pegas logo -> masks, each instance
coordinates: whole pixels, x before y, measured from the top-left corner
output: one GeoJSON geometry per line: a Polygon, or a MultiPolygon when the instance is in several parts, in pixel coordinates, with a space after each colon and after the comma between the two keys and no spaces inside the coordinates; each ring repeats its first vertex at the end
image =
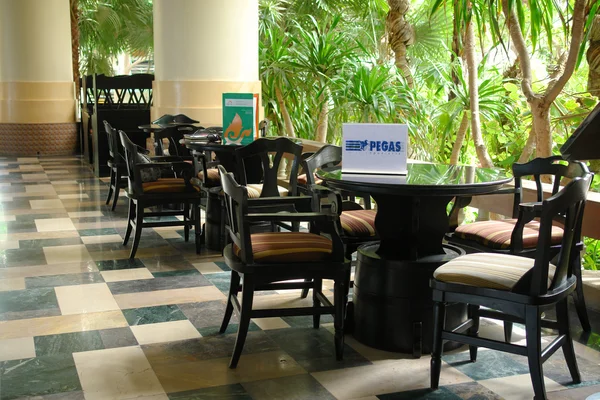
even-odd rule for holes
{"type": "Polygon", "coordinates": [[[401,153],[405,150],[403,142],[399,141],[384,141],[352,140],[347,140],[345,146],[346,151],[358,151],[362,152],[367,151],[371,153],[401,153]]]}

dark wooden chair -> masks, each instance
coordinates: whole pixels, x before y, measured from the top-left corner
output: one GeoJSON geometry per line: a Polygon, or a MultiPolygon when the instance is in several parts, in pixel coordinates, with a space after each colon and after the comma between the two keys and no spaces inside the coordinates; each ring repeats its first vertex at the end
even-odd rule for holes
{"type": "Polygon", "coordinates": [[[124,132],[119,131],[121,142],[125,150],[125,157],[128,175],[128,187],[126,191],[129,203],[128,223],[123,245],[127,244],[132,231],[135,230],[134,242],[131,249],[130,258],[134,258],[140,241],[142,229],[146,227],[185,226],[185,240],[189,241],[189,231],[191,226],[195,227],[196,243],[196,251],[200,253],[201,239],[200,212],[191,212],[198,207],[201,197],[199,191],[190,182],[191,174],[185,174],[189,171],[183,168],[182,173],[189,176],[176,177],[174,170],[175,162],[152,162],[148,163],[140,162],[138,146],[131,142],[124,132]],[[171,169],[173,177],[167,178],[161,177],[154,181],[142,182],[142,170],[151,168],[171,169]],[[182,210],[174,210],[151,212],[145,212],[145,208],[170,204],[183,204],[182,210]],[[168,221],[144,222],[144,217],[162,217],[165,216],[183,216],[183,221],[168,221]]]}
{"type": "Polygon", "coordinates": [[[127,187],[127,169],[124,156],[122,153],[122,146],[120,145],[117,131],[105,120],[103,120],[104,125],[108,141],[109,151],[109,157],[107,164],[110,169],[110,177],[109,190],[106,201],[107,206],[110,202],[111,198],[113,199],[111,210],[114,211],[116,207],[121,189],[127,187]]]}
{"type": "MultiPolygon", "coordinates": [[[[363,209],[355,200],[354,195],[350,196],[347,192],[340,195],[345,199],[342,204],[342,211],[339,218],[341,237],[345,247],[345,257],[351,259],[353,254],[357,249],[361,245],[378,239],[374,224],[376,214],[376,210],[370,210],[370,200],[368,201],[369,209],[363,209]]],[[[315,172],[318,168],[334,167],[340,164],[342,156],[342,152],[341,147],[330,145],[326,145],[313,154],[302,161],[302,168],[306,181],[306,185],[302,185],[306,190],[307,194],[312,195],[311,190],[315,184],[320,184],[320,181],[316,181],[315,172]]],[[[303,298],[308,295],[308,288],[301,293],[303,298]]],[[[364,199],[370,199],[370,196],[365,194],[364,199]]]]}
{"type": "MultiPolygon", "coordinates": [[[[504,193],[514,193],[512,218],[504,220],[481,221],[456,227],[446,238],[449,242],[460,246],[471,252],[475,251],[494,252],[504,254],[517,254],[533,258],[537,254],[539,242],[538,238],[539,222],[535,220],[519,218],[519,206],[523,201],[523,181],[525,177],[533,176],[536,187],[536,201],[540,203],[543,199],[543,177],[550,177],[553,181],[551,194],[555,194],[559,191],[561,183],[589,174],[589,170],[583,163],[576,161],[569,162],[564,160],[559,155],[546,158],[537,158],[527,163],[521,164],[515,163],[512,168],[515,181],[514,189],[506,189],[504,193]]],[[[571,265],[573,274],[577,279],[577,287],[573,295],[577,313],[584,331],[589,332],[591,328],[584,298],[581,269],[581,261],[579,256],[571,265]]],[[[563,232],[559,225],[552,227],[552,239],[550,250],[551,257],[556,256],[560,251],[563,232]]],[[[463,207],[469,204],[470,198],[457,199],[457,206],[451,212],[451,221],[457,221],[457,212],[459,207],[463,207]]],[[[513,323],[507,322],[505,326],[506,341],[510,342],[513,323]]],[[[579,238],[577,244],[579,251],[583,250],[583,244],[579,238]]]]}
{"type": "MultiPolygon", "coordinates": [[[[247,188],[238,184],[233,175],[219,166],[229,222],[227,229],[232,242],[224,248],[225,263],[232,269],[230,288],[225,313],[220,332],[225,333],[234,309],[239,313],[239,322],[236,342],[229,366],[235,369],[241,355],[251,318],[312,315],[314,327],[318,329],[321,314],[334,314],[336,359],[341,360],[343,356],[344,338],[344,317],[347,298],[347,278],[351,263],[344,258],[343,244],[337,230],[337,197],[332,191],[328,197],[332,202],[331,213],[304,212],[300,213],[252,213],[247,188]],[[268,309],[253,310],[254,291],[267,290],[298,289],[309,286],[313,288],[313,307],[268,309]],[[282,221],[311,222],[310,233],[292,232],[250,233],[250,223],[264,221],[275,222],[282,221]],[[333,305],[322,291],[322,279],[334,279],[334,300],[333,305]],[[294,279],[311,279],[314,283],[288,281],[294,279]],[[237,295],[241,289],[241,305],[237,295]]],[[[311,205],[314,199],[308,197],[293,197],[287,198],[257,198],[257,202],[302,202],[311,205]]]]}
{"type": "Polygon", "coordinates": [[[511,254],[477,253],[460,256],[436,269],[430,284],[433,290],[434,310],[434,333],[431,366],[431,389],[438,389],[441,366],[442,342],[446,340],[469,344],[471,361],[476,361],[478,347],[484,347],[527,357],[536,400],[546,399],[542,364],[556,351],[562,348],[573,383],[580,383],[580,378],[570,332],[568,309],[568,297],[575,289],[578,280],[573,274],[573,265],[580,256],[578,246],[585,201],[592,177],[591,173],[580,177],[576,177],[549,199],[532,203],[522,203],[519,207],[519,219],[529,220],[540,217],[538,244],[534,259],[511,254]],[[479,317],[484,317],[525,324],[527,345],[517,345],[478,337],[479,317]],[[447,303],[467,303],[469,319],[457,327],[445,327],[445,311],[447,303]],[[552,265],[551,249],[555,245],[552,230],[556,219],[564,222],[564,229],[557,261],[552,265]],[[558,330],[558,336],[543,350],[541,343],[541,327],[558,330]],[[550,321],[542,318],[542,308],[556,307],[556,321],[550,321]]]}

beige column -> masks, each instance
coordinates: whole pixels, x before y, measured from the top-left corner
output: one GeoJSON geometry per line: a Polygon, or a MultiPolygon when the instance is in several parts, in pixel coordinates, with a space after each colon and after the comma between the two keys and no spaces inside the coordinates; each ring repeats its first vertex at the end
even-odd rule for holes
{"type": "Polygon", "coordinates": [[[200,121],[205,126],[222,124],[222,93],[235,92],[262,93],[258,67],[258,0],[154,0],[154,44],[155,74],[152,115],[153,120],[164,114],[185,114],[200,121]]]}
{"type": "Polygon", "coordinates": [[[71,56],[70,12],[69,0],[0,0],[0,155],[72,154],[76,150],[77,140],[77,132],[75,122],[75,103],[71,56]]]}

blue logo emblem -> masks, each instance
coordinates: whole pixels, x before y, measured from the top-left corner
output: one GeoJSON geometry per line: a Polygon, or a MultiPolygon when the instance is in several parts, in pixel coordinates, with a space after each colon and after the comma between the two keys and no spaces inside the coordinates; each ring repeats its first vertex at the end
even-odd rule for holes
{"type": "Polygon", "coordinates": [[[366,151],[369,144],[370,143],[366,140],[361,141],[359,140],[347,140],[346,143],[346,151],[366,151]]]}

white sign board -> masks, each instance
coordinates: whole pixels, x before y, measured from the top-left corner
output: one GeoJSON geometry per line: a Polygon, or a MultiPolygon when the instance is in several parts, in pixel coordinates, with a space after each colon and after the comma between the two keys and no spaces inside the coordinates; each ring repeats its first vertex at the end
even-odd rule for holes
{"type": "Polygon", "coordinates": [[[407,159],[408,127],[404,124],[343,124],[342,153],[342,173],[403,175],[407,173],[407,159]]]}

